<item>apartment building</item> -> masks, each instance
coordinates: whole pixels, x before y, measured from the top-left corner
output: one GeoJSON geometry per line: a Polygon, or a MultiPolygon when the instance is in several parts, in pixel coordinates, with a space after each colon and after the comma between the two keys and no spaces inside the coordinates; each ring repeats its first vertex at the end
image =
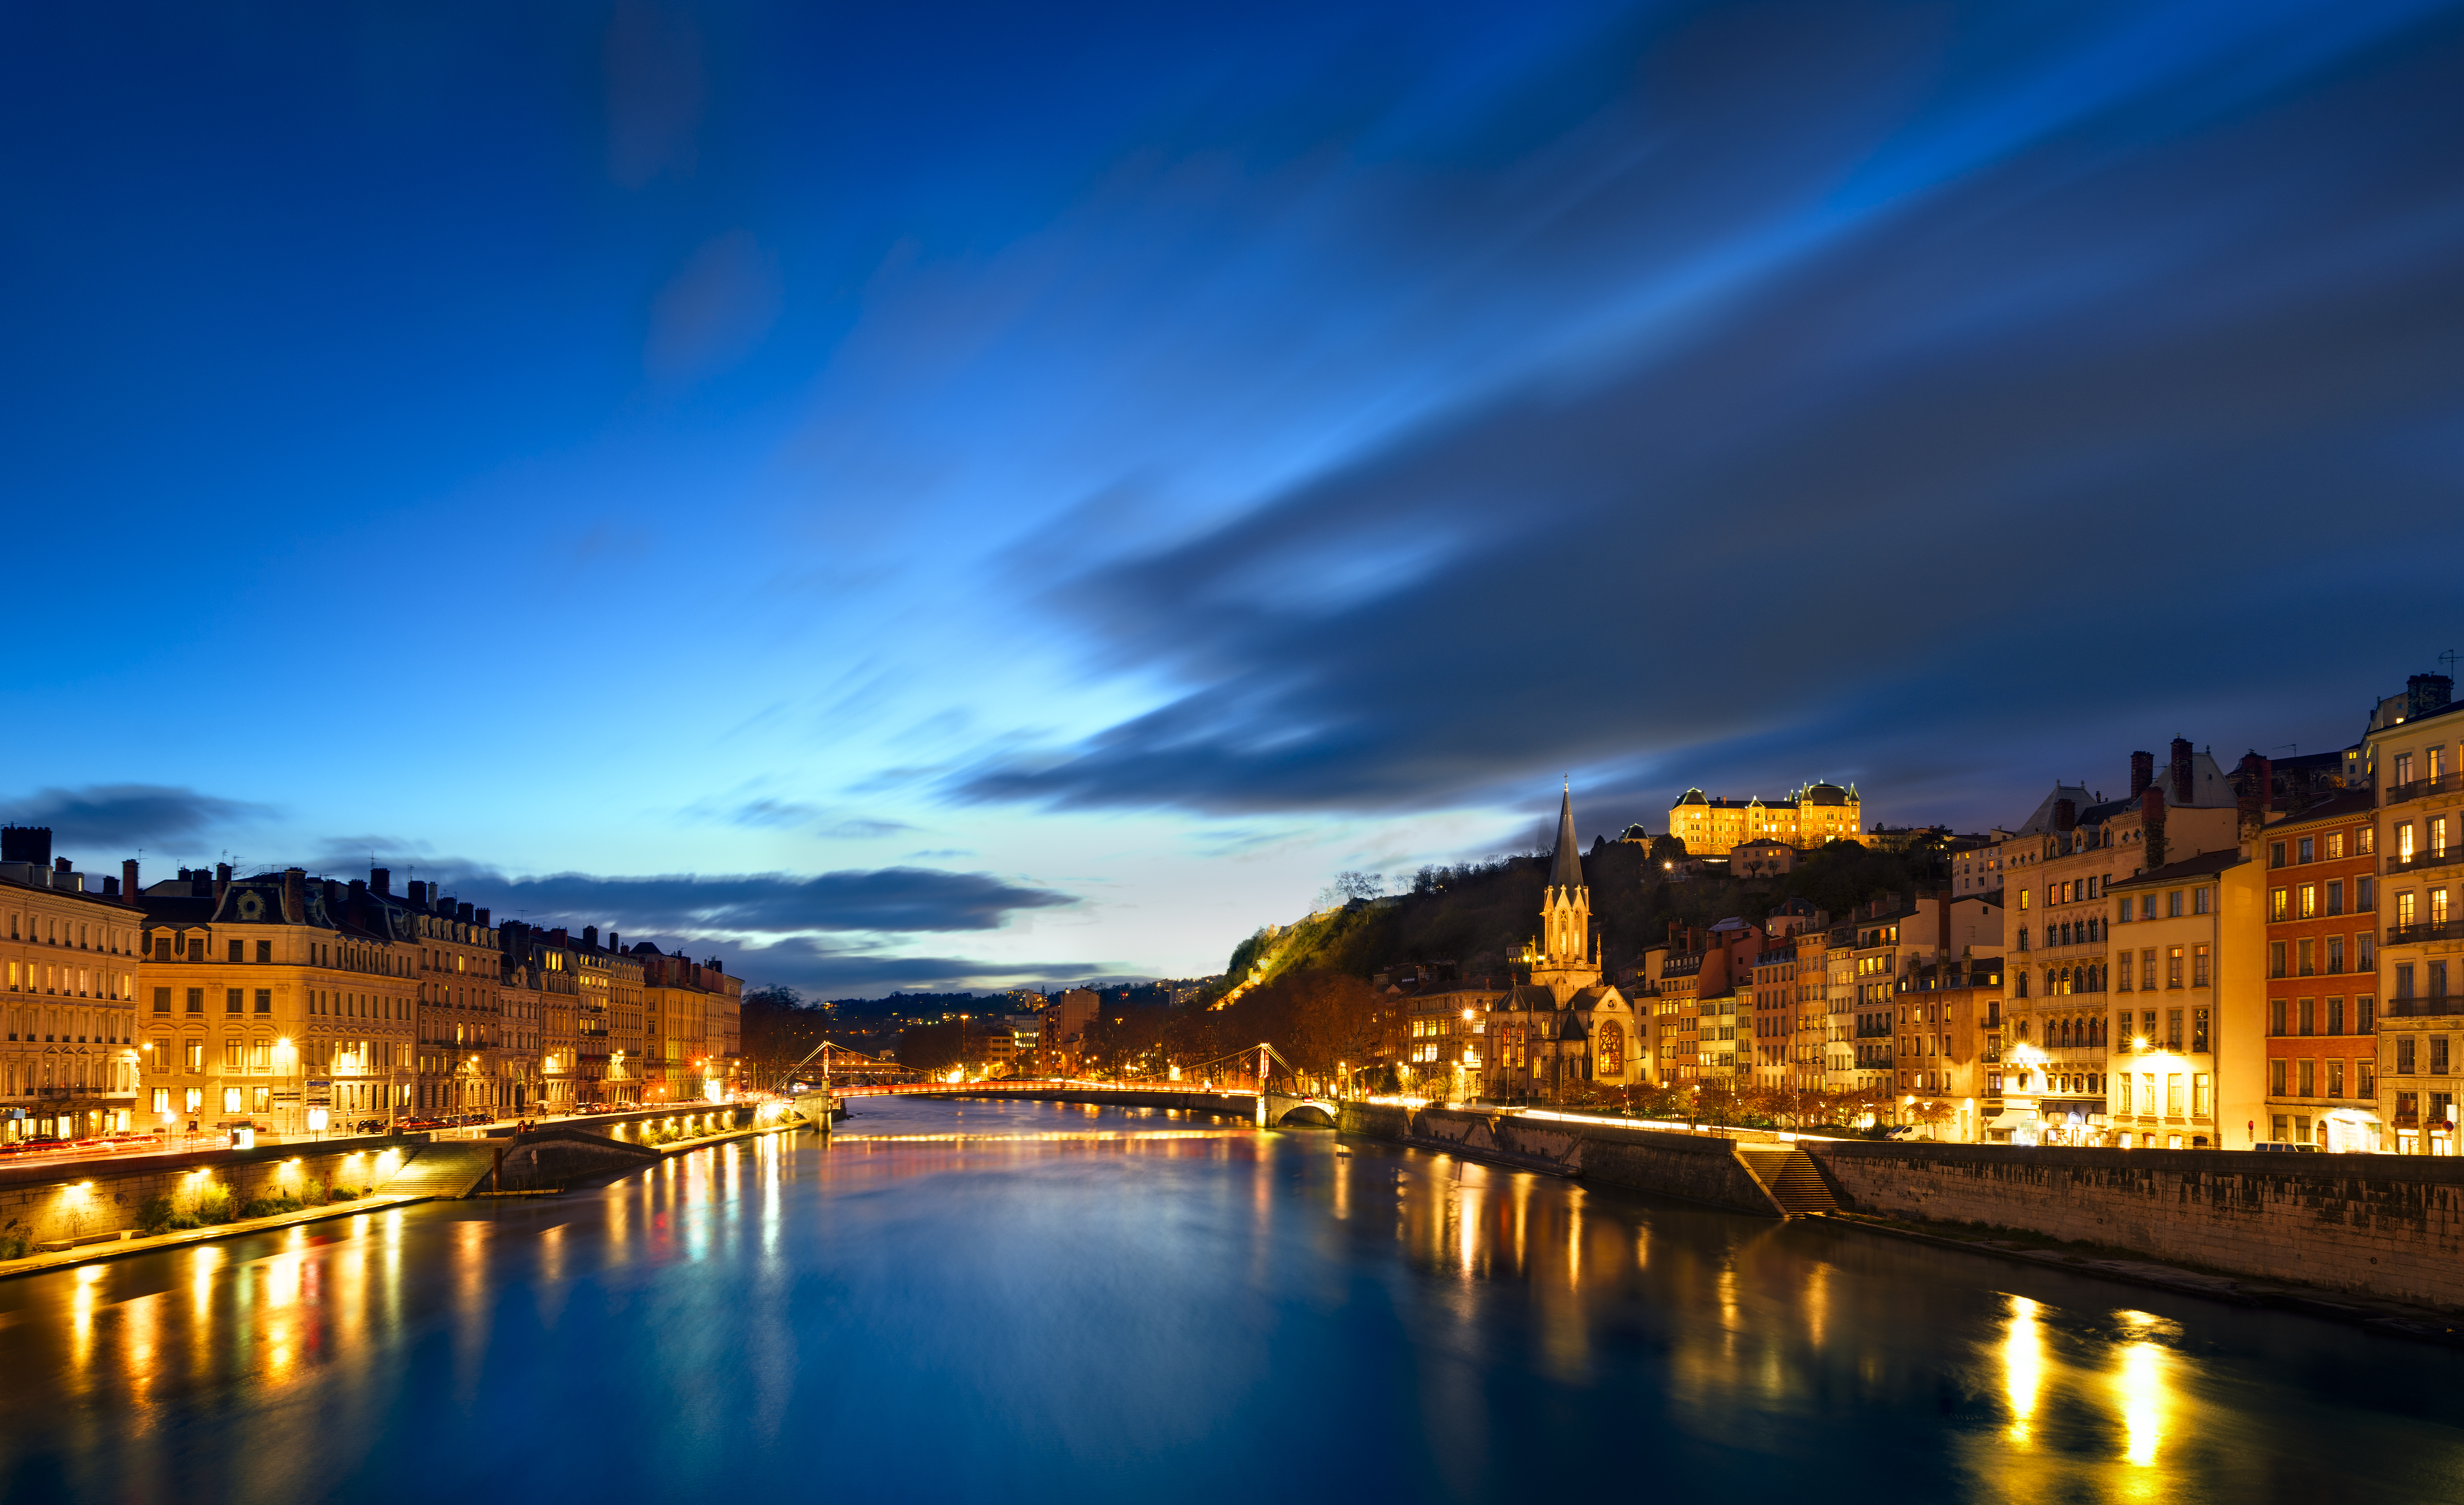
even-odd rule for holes
{"type": "Polygon", "coordinates": [[[489,910],[444,895],[434,883],[410,882],[406,896],[392,896],[386,869],[371,869],[371,886],[397,913],[414,958],[419,1021],[418,1078],[413,1096],[414,1110],[421,1115],[485,1113],[495,1116],[528,1111],[538,1105],[532,1058],[513,1042],[517,1030],[507,1014],[503,938],[489,910]]]}
{"type": "Polygon", "coordinates": [[[149,1126],[190,1125],[206,1131],[246,1123],[286,1135],[319,1131],[366,1119],[392,1120],[407,1109],[419,1021],[417,950],[404,914],[363,882],[314,878],[297,867],[241,877],[222,863],[210,871],[186,869],[141,891],[144,925],[140,1087],[149,1126]]]}
{"type": "Polygon", "coordinates": [[[0,910],[5,910],[5,940],[0,940],[0,968],[5,968],[5,1041],[0,1041],[0,1144],[33,1138],[75,1138],[136,1128],[140,1069],[134,1030],[143,912],[122,890],[134,884],[135,863],[124,864],[122,875],[92,882],[66,858],[53,856],[50,827],[0,828],[0,910]]]}
{"type": "Polygon", "coordinates": [[[611,931],[603,947],[597,926],[584,926],[578,939],[557,931],[575,970],[579,1071],[576,1091],[581,1105],[615,1108],[640,1105],[644,1100],[646,1039],[642,961],[621,949],[619,934],[611,931]]]}
{"type": "Polygon", "coordinates": [[[2002,1111],[2000,1038],[2003,998],[2000,956],[1971,951],[1964,955],[1946,954],[1918,962],[1904,977],[1898,997],[1897,1032],[1907,1086],[1900,1095],[1903,1117],[1926,1126],[1927,1137],[1960,1143],[1980,1143],[1991,1137],[1991,1123],[2002,1111]]]}
{"type": "Polygon", "coordinates": [[[2255,1142],[2267,1111],[2264,1013],[2270,983],[2263,973],[2266,868],[2235,846],[2185,859],[2117,880],[2108,886],[2113,921],[2112,1021],[2103,1045],[2112,1143],[2135,1147],[2246,1148],[2255,1142]]]}
{"type": "Polygon", "coordinates": [[[2003,885],[2003,846],[2016,834],[1996,828],[1979,838],[1958,838],[1949,844],[1947,853],[1953,896],[1964,897],[1999,890],[2003,885]]]}
{"type": "MultiPolygon", "coordinates": [[[[637,943],[631,952],[643,969],[646,1069],[645,1080],[649,1101],[723,1100],[732,1089],[736,1052],[729,1041],[740,1014],[741,980],[727,974],[718,957],[693,962],[683,952],[662,953],[654,944],[637,943]]],[[[1003,1035],[1004,1048],[998,1058],[1004,1066],[1014,1064],[1016,1053],[1003,1035]]]]}
{"type": "Polygon", "coordinates": [[[2288,814],[2261,835],[2266,869],[2265,972],[2268,984],[2266,1114],[2255,1128],[2260,1140],[2313,1145],[2340,1150],[2379,1148],[2375,925],[2377,870],[2374,796],[2364,788],[2288,814]]]}
{"type": "Polygon", "coordinates": [[[1861,1068],[1863,1047],[1858,1036],[1858,992],[1856,980],[1855,925],[1835,925],[1825,933],[1823,957],[1824,1034],[1824,1089],[1837,1094],[1869,1091],[1875,1084],[1861,1068]]]}
{"type": "Polygon", "coordinates": [[[521,1111],[536,1114],[573,1112],[580,1100],[580,1024],[578,961],[564,930],[543,930],[515,920],[496,927],[500,949],[500,992],[514,1048],[523,1053],[532,1069],[521,1111]]]}
{"type": "Polygon", "coordinates": [[[2464,1087],[2464,798],[2457,760],[2464,752],[2464,707],[2451,701],[2452,680],[2442,675],[2414,675],[2405,694],[2382,702],[2366,738],[2366,762],[2379,778],[2375,834],[2384,868],[2380,912],[2384,943],[2377,959],[2384,1014],[2372,1057],[2378,1076],[2376,1109],[2397,1153],[2457,1154],[2459,1093],[2464,1087]]]}

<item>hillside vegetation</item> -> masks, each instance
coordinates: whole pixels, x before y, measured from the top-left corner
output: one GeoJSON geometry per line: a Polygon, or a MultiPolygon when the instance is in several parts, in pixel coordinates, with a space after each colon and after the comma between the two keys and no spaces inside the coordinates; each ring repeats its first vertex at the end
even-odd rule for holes
{"type": "MultiPolygon", "coordinates": [[[[1535,933],[1551,860],[1547,854],[1528,853],[1458,866],[1422,868],[1409,892],[1324,910],[1286,927],[1265,927],[1236,947],[1226,967],[1227,986],[1262,986],[1292,973],[1315,971],[1359,977],[1411,963],[1451,961],[1467,976],[1504,976],[1511,959],[1535,933]]],[[[1693,878],[1676,883],[1663,876],[1661,859],[1636,843],[1598,841],[1583,859],[1594,917],[1601,937],[1603,963],[1613,975],[1637,964],[1645,947],[1664,943],[1672,923],[1703,927],[1730,915],[1755,920],[1793,897],[1838,915],[1881,891],[1905,893],[1945,881],[1947,867],[1939,849],[1920,849],[1904,859],[1851,841],[1836,841],[1807,857],[1793,873],[1771,879],[1693,878]]]]}

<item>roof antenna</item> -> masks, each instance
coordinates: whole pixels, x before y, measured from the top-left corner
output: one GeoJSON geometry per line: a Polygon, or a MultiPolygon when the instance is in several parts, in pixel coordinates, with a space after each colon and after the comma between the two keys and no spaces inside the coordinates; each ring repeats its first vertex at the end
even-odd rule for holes
{"type": "Polygon", "coordinates": [[[2437,655],[2437,661],[2446,667],[2452,676],[2458,659],[2457,650],[2452,648],[2437,655]]]}

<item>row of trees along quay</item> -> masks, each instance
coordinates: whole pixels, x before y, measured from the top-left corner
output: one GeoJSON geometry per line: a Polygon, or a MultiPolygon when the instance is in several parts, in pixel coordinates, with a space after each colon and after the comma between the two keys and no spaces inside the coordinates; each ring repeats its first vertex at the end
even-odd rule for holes
{"type": "MultiPolygon", "coordinates": [[[[1071,1066],[1082,1078],[1163,1080],[1268,1041],[1310,1085],[1362,1094],[1397,1090],[1394,1064],[1409,1033],[1409,1000],[1373,983],[1375,975],[1441,962],[1465,983],[1512,984],[1516,958],[1534,930],[1552,854],[1534,848],[1464,864],[1421,868],[1407,890],[1388,893],[1380,880],[1347,873],[1300,922],[1263,927],[1234,948],[1221,980],[1176,1005],[1133,1002],[1109,992],[1071,1066]]],[[[1788,874],[1664,879],[1662,863],[1683,850],[1667,836],[1645,842],[1595,840],[1584,861],[1606,975],[1630,985],[1647,945],[1664,943],[1671,924],[1705,928],[1727,915],[1762,913],[1792,898],[1841,914],[1879,893],[1922,891],[1948,883],[1948,860],[1938,840],[1921,837],[1903,854],[1838,840],[1811,853],[1788,874]]],[[[983,1023],[907,1026],[887,1011],[915,1012],[917,995],[882,1000],[876,1016],[847,1005],[810,1005],[786,989],[749,992],[744,1000],[743,1051],[754,1080],[784,1069],[824,1038],[933,1077],[961,1066],[972,1075],[991,1064],[983,1023]]],[[[1748,1083],[1672,1087],[1569,1083],[1558,1102],[1664,1120],[1786,1128],[1852,1123],[1889,1104],[1900,1121],[1937,1122],[1956,1112],[1949,1101],[1905,1103],[1885,1094],[1794,1091],[1748,1083]]],[[[1007,996],[941,995],[935,1002],[987,1023],[1012,1007],[1007,996]]]]}

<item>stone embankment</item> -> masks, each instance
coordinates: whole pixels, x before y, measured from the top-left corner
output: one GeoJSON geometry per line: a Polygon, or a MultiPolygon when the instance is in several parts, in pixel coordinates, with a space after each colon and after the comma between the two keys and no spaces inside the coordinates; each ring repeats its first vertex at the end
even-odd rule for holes
{"type": "Polygon", "coordinates": [[[2464,1308],[2464,1159],[2143,1149],[2028,1148],[1812,1140],[1802,1142],[1848,1210],[1906,1221],[2019,1229],[2050,1237],[2125,1250],[2255,1279],[2289,1282],[2450,1310],[2464,1308]]]}
{"type": "Polygon", "coordinates": [[[1434,1108],[1414,1112],[1395,1106],[1347,1102],[1339,1127],[1348,1132],[1453,1151],[1505,1165],[1643,1190],[1757,1215],[1787,1215],[1731,1139],[1601,1123],[1529,1118],[1516,1114],[1434,1108]]]}
{"type": "Polygon", "coordinates": [[[669,1153],[755,1132],[749,1104],[680,1112],[673,1107],[558,1124],[517,1136],[509,1123],[475,1138],[371,1137],[232,1149],[221,1146],[116,1160],[40,1160],[0,1167],[0,1240],[28,1249],[24,1258],[0,1262],[0,1276],[51,1266],[63,1254],[116,1253],[143,1234],[147,1205],[159,1196],[183,1220],[224,1215],[231,1220],[181,1231],[183,1242],[429,1198],[461,1198],[482,1189],[548,1189],[653,1165],[669,1153]],[[670,1125],[695,1137],[656,1147],[631,1142],[647,1127],[670,1125]],[[278,1217],[244,1219],[231,1215],[253,1203],[282,1205],[306,1204],[278,1217]],[[355,1195],[326,1204],[319,1196],[346,1189],[355,1195]]]}
{"type": "Polygon", "coordinates": [[[26,1240],[36,1249],[115,1239],[140,1229],[145,1204],[156,1195],[167,1197],[176,1214],[195,1214],[201,1200],[224,1196],[235,1207],[259,1199],[298,1198],[313,1187],[383,1189],[424,1146],[424,1137],[369,1138],[307,1145],[272,1145],[241,1150],[219,1147],[120,1161],[35,1162],[0,1167],[0,1236],[26,1240]]]}
{"type": "Polygon", "coordinates": [[[2464,1311],[2464,1160],[2414,1157],[1991,1146],[1696,1134],[1520,1114],[1346,1103],[1342,1131],[1770,1217],[1835,1210],[1919,1228],[2015,1231],[2060,1242],[2127,1253],[2246,1280],[2304,1287],[2444,1312],[2464,1311]]]}

